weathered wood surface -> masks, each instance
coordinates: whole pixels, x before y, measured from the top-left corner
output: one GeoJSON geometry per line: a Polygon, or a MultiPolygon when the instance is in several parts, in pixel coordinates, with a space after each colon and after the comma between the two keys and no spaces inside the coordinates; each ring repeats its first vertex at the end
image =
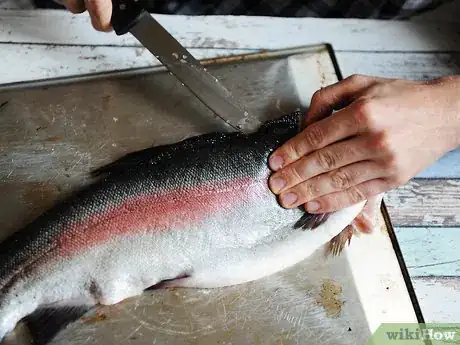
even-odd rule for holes
{"type": "MultiPolygon", "coordinates": [[[[298,18],[294,19],[234,17],[180,17],[156,16],[168,29],[198,57],[224,56],[264,49],[274,49],[323,42],[331,43],[335,49],[344,76],[356,73],[418,80],[459,73],[460,59],[460,37],[458,12],[460,0],[436,11],[436,16],[425,14],[408,22],[388,22],[384,21],[298,18]]],[[[408,184],[386,194],[385,199],[403,251],[426,321],[460,321],[460,280],[458,272],[460,265],[458,256],[460,225],[460,185],[460,149],[447,155],[417,176],[425,178],[438,178],[434,180],[415,179],[408,184]]],[[[159,62],[149,56],[134,38],[128,36],[118,37],[113,34],[97,33],[91,27],[86,15],[73,16],[66,12],[48,11],[0,11],[0,49],[4,63],[0,67],[0,84],[154,65],[159,62]],[[53,25],[46,28],[45,23],[48,18],[53,25]]]]}
{"type": "Polygon", "coordinates": [[[394,190],[387,192],[384,197],[394,225],[400,227],[411,227],[415,226],[432,227],[451,227],[460,226],[460,179],[413,179],[408,183],[394,190]]]}
{"type": "Polygon", "coordinates": [[[345,75],[349,75],[358,73],[390,78],[398,78],[416,80],[425,80],[460,73],[460,53],[418,53],[408,52],[404,53],[384,52],[365,53],[361,52],[337,52],[337,56],[341,69],[345,75]]]}
{"type": "MultiPolygon", "coordinates": [[[[286,18],[235,16],[208,16],[205,21],[201,16],[182,16],[154,15],[162,25],[186,47],[201,48],[272,49],[327,42],[332,44],[337,51],[453,51],[460,52],[460,34],[457,23],[403,21],[396,22],[352,19],[286,18]]],[[[95,45],[140,46],[139,42],[131,35],[116,36],[113,32],[109,34],[94,31],[87,15],[71,15],[65,11],[53,10],[11,11],[0,11],[2,22],[0,29],[0,42],[60,44],[69,45],[95,45]],[[54,26],[49,29],[50,22],[54,26]]]]}
{"type": "MultiPolygon", "coordinates": [[[[95,73],[107,72],[126,69],[159,66],[159,61],[155,58],[144,48],[95,47],[38,45],[24,44],[19,45],[13,44],[0,44],[3,65],[0,66],[1,84],[61,77],[67,77],[95,73]],[[24,60],[23,64],[15,63],[24,60]]],[[[190,49],[191,53],[199,59],[213,58],[251,52],[247,50],[211,49],[190,49]]]]}
{"type": "Polygon", "coordinates": [[[459,248],[460,240],[460,227],[450,228],[441,228],[416,227],[412,228],[395,228],[397,238],[405,257],[405,262],[412,277],[444,276],[460,277],[460,252],[459,248]]]}
{"type": "MultiPolygon", "coordinates": [[[[94,46],[58,46],[39,44],[0,44],[3,62],[0,71],[2,76],[1,84],[22,81],[79,75],[88,73],[112,71],[129,68],[157,66],[159,62],[145,48],[94,46]],[[19,60],[25,61],[24,65],[13,63],[19,60]]],[[[451,54],[445,53],[389,53],[367,52],[336,52],[337,57],[342,73],[346,76],[357,73],[387,77],[421,80],[460,73],[460,53],[451,54]]],[[[256,51],[248,49],[210,49],[193,48],[189,50],[199,59],[250,53],[256,51]]]]}
{"type": "Polygon", "coordinates": [[[32,0],[0,0],[0,8],[3,9],[20,9],[24,10],[29,9],[27,10],[34,9],[34,8],[32,0]]]}
{"type": "Polygon", "coordinates": [[[425,322],[444,322],[449,323],[456,322],[460,322],[460,277],[424,277],[422,278],[414,278],[412,279],[420,305],[425,317],[425,322]]]}

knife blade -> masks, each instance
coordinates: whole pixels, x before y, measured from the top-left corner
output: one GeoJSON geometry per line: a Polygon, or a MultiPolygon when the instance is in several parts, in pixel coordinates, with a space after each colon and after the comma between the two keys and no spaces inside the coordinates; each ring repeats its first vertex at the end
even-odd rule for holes
{"type": "Polygon", "coordinates": [[[120,36],[130,32],[144,46],[203,103],[219,118],[234,130],[246,132],[256,127],[260,122],[248,113],[250,112],[243,108],[228,89],[215,77],[207,71],[205,67],[185,48],[156,20],[144,8],[141,0],[113,0],[112,26],[116,34],[120,36]]]}

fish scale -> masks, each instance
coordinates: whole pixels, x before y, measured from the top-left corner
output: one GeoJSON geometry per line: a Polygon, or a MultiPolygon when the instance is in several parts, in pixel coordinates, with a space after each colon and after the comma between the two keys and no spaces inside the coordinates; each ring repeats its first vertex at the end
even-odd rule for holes
{"type": "Polygon", "coordinates": [[[0,341],[22,319],[36,310],[56,303],[89,306],[97,304],[114,304],[139,293],[166,280],[168,286],[214,288],[243,283],[270,275],[293,265],[306,258],[318,248],[338,235],[361,212],[364,202],[330,214],[310,215],[303,208],[283,209],[268,187],[269,168],[267,163],[269,154],[300,131],[300,113],[296,112],[265,123],[255,133],[211,133],[186,139],[178,143],[153,147],[129,154],[91,173],[96,181],[66,200],[59,203],[0,244],[0,341]]]}

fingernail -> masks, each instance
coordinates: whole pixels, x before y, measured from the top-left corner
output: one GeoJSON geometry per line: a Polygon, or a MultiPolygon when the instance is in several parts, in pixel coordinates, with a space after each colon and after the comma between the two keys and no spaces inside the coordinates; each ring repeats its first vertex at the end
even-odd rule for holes
{"type": "Polygon", "coordinates": [[[281,191],[286,184],[284,180],[281,178],[274,178],[270,180],[270,184],[271,188],[274,193],[281,191]]]}
{"type": "Polygon", "coordinates": [[[289,206],[296,202],[297,198],[297,195],[291,192],[284,194],[280,196],[281,201],[283,205],[289,206]]]}
{"type": "Polygon", "coordinates": [[[269,164],[270,168],[275,171],[281,168],[284,162],[282,158],[282,157],[276,155],[271,157],[270,156],[269,164]]]}
{"type": "Polygon", "coordinates": [[[320,203],[316,201],[311,201],[307,203],[306,207],[308,212],[314,212],[319,210],[320,208],[320,203]]]}

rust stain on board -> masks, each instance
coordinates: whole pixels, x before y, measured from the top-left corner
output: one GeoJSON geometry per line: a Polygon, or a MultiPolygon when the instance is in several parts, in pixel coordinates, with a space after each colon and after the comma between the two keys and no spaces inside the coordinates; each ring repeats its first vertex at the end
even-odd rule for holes
{"type": "Polygon", "coordinates": [[[329,279],[327,279],[322,282],[321,289],[319,296],[317,298],[317,303],[321,305],[325,308],[326,314],[329,317],[335,318],[339,317],[344,302],[339,299],[339,297],[342,293],[342,287],[337,283],[329,279]]]}
{"type": "Polygon", "coordinates": [[[107,315],[99,311],[97,311],[94,316],[88,317],[83,317],[82,320],[85,324],[92,324],[107,320],[108,319],[107,315]]]}
{"type": "Polygon", "coordinates": [[[239,62],[262,59],[269,57],[269,52],[265,50],[261,50],[260,52],[251,54],[240,55],[230,56],[226,56],[214,58],[204,59],[200,62],[204,65],[210,65],[225,64],[239,62]]]}
{"type": "MultiPolygon", "coordinates": [[[[62,140],[62,137],[60,136],[54,136],[50,137],[49,136],[46,140],[45,138],[45,141],[52,142],[58,142],[62,140]]],[[[37,127],[37,131],[41,128],[37,127]]]]}
{"type": "Polygon", "coordinates": [[[31,205],[35,208],[44,209],[49,207],[53,204],[60,193],[60,187],[54,184],[40,182],[36,183],[33,183],[25,183],[23,189],[22,194],[22,198],[24,202],[31,205]]]}

